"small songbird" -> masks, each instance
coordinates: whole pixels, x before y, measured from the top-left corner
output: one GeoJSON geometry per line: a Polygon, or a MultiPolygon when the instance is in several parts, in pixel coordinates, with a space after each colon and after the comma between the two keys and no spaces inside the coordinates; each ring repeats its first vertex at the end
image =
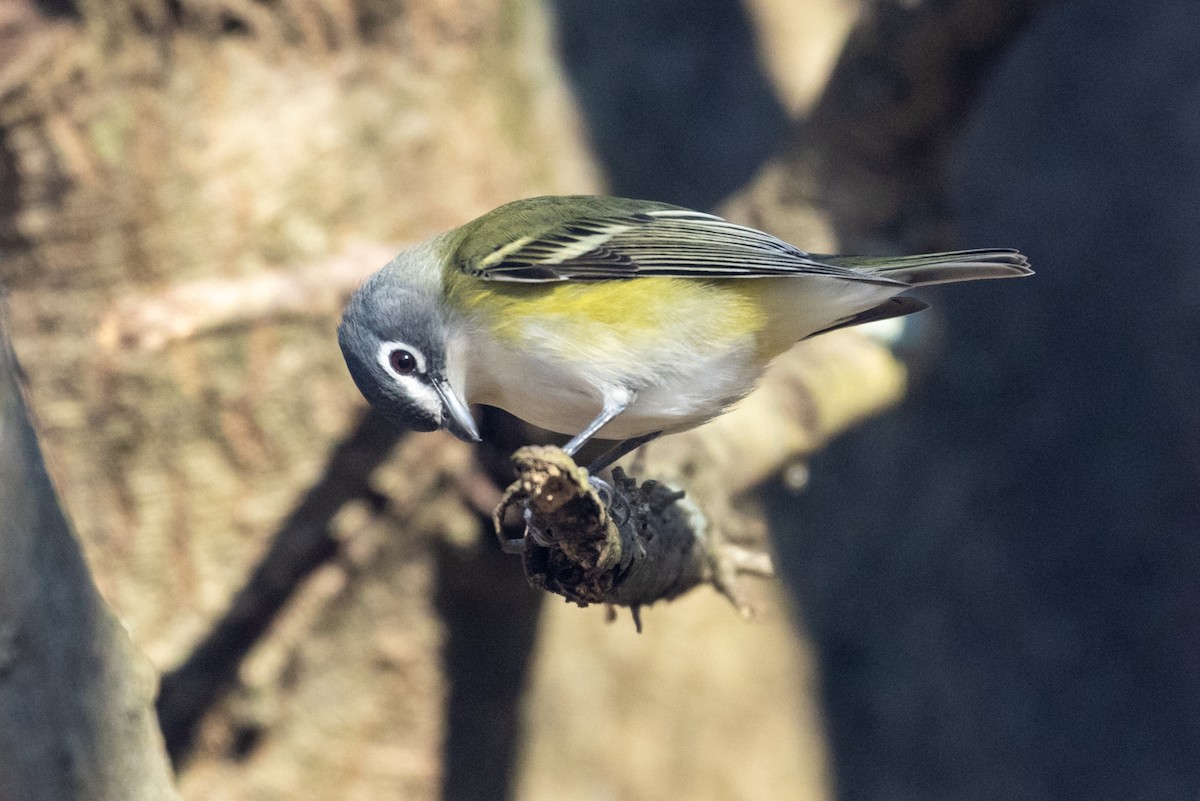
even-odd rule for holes
{"type": "Polygon", "coordinates": [[[626,442],[623,452],[659,434],[686,430],[718,416],[751,391],[767,364],[798,341],[839,328],[905,315],[926,308],[925,302],[900,294],[917,285],[1031,275],[1026,259],[1017,250],[995,249],[880,258],[809,254],[767,233],[666,203],[594,196],[565,196],[518,200],[403,252],[365,282],[348,303],[339,330],[339,342],[354,382],[372,405],[397,425],[426,432],[441,426],[464,441],[480,440],[469,404],[492,404],[542,428],[574,436],[563,449],[572,454],[592,436],[626,442]]]}

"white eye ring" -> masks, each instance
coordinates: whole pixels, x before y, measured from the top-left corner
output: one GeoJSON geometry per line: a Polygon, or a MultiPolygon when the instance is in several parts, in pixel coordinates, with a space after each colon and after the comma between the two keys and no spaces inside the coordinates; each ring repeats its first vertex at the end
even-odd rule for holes
{"type": "Polygon", "coordinates": [[[424,374],[426,370],[426,361],[424,355],[419,349],[400,341],[390,341],[381,343],[377,353],[377,359],[384,369],[398,379],[408,378],[416,374],[424,374]],[[415,363],[415,370],[407,373],[398,371],[393,365],[392,356],[396,351],[402,351],[412,356],[415,363]]]}
{"type": "Polygon", "coordinates": [[[434,388],[423,378],[427,365],[424,354],[420,350],[400,341],[381,342],[377,354],[377,360],[387,374],[392,377],[402,394],[408,398],[410,402],[422,410],[432,418],[441,421],[443,412],[443,401],[434,388]],[[397,371],[392,365],[392,354],[397,351],[403,351],[411,355],[417,368],[408,374],[397,371]]]}

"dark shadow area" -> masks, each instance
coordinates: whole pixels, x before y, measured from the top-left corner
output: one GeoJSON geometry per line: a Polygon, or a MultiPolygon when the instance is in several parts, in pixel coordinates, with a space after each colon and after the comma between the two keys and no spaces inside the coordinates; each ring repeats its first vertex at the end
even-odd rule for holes
{"type": "Polygon", "coordinates": [[[21,188],[17,171],[16,159],[11,144],[11,133],[7,130],[0,127],[0,248],[7,249],[20,247],[24,242],[15,220],[19,210],[21,188]]]}
{"type": "Polygon", "coordinates": [[[73,0],[34,0],[33,3],[42,14],[48,17],[64,17],[79,18],[79,13],[77,3],[73,0]]]}
{"type": "Polygon", "coordinates": [[[528,672],[536,637],[542,594],[528,586],[521,574],[520,559],[499,551],[491,542],[471,553],[462,553],[446,545],[439,550],[437,605],[446,630],[442,659],[450,686],[446,707],[446,735],[442,773],[442,798],[458,801],[481,801],[516,797],[512,786],[521,742],[521,701],[528,682],[528,672]]]}
{"type": "MultiPolygon", "coordinates": [[[[445,711],[441,798],[456,801],[497,801],[516,797],[513,782],[520,753],[522,701],[526,689],[544,594],[530,587],[523,576],[521,558],[501,552],[490,521],[481,518],[479,546],[464,550],[443,542],[438,548],[436,605],[445,630],[442,658],[448,689],[445,711]]],[[[504,488],[515,476],[508,454],[540,436],[516,418],[498,409],[482,407],[480,425],[484,441],[475,451],[481,466],[497,487],[504,488]]],[[[507,537],[521,537],[521,529],[506,530],[507,537]]]]}
{"type": "Polygon", "coordinates": [[[1149,3],[1081,2],[1059,4],[1035,22],[992,80],[961,145],[953,190],[963,245],[1006,244],[1026,251],[1039,275],[1028,281],[936,292],[945,334],[899,411],[862,427],[814,460],[811,486],[797,499],[776,488],[770,497],[781,560],[820,657],[823,695],[839,797],[859,799],[1195,799],[1200,789],[1200,605],[1195,594],[1200,560],[1200,226],[1200,7],[1188,0],[1155,0],[1149,3]]]}
{"type": "Polygon", "coordinates": [[[371,473],[388,458],[404,433],[373,412],[366,412],[351,434],[332,451],[320,478],[299,501],[296,507],[272,538],[270,546],[222,616],[181,665],[162,675],[156,706],[168,756],[177,767],[191,756],[199,723],[232,685],[243,661],[308,576],[338,553],[338,543],[330,527],[336,514],[348,502],[362,498],[380,510],[385,501],[370,485],[371,473]]]}
{"type": "Polygon", "coordinates": [[[612,195],[663,200],[701,209],[710,208],[748,181],[761,164],[784,142],[789,120],[759,62],[755,39],[746,11],[737,0],[663,0],[649,4],[640,0],[553,0],[563,61],[588,127],[588,135],[604,168],[612,195]]]}

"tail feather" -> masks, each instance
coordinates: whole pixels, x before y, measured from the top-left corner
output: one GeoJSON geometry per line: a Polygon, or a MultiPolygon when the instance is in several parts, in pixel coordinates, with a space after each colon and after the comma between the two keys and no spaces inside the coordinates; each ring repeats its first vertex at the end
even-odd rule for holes
{"type": "Polygon", "coordinates": [[[1013,249],[977,249],[910,256],[888,257],[874,257],[823,255],[813,255],[814,259],[831,264],[881,276],[914,286],[984,279],[1019,277],[1034,274],[1024,255],[1013,249]]]}

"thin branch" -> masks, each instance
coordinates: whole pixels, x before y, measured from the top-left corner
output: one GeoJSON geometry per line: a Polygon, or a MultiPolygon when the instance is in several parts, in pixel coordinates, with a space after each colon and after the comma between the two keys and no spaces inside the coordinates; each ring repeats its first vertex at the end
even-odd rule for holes
{"type": "Polygon", "coordinates": [[[495,516],[496,532],[501,533],[501,521],[508,508],[519,508],[527,524],[522,558],[529,583],[584,606],[595,603],[629,606],[636,611],[640,606],[675,597],[728,571],[719,566],[724,561],[719,539],[709,537],[705,519],[693,505],[682,503],[685,494],[651,481],[640,484],[616,469],[610,498],[603,498],[586,471],[556,446],[532,446],[519,449],[512,459],[519,475],[502,499],[495,516]]]}
{"type": "Polygon", "coordinates": [[[108,350],[158,350],[172,343],[228,327],[250,325],[261,321],[290,317],[330,318],[335,316],[358,284],[398,252],[398,246],[362,242],[352,245],[330,259],[300,269],[265,271],[244,277],[207,279],[182,283],[157,291],[131,295],[120,299],[102,318],[96,334],[97,341],[108,350]]]}

